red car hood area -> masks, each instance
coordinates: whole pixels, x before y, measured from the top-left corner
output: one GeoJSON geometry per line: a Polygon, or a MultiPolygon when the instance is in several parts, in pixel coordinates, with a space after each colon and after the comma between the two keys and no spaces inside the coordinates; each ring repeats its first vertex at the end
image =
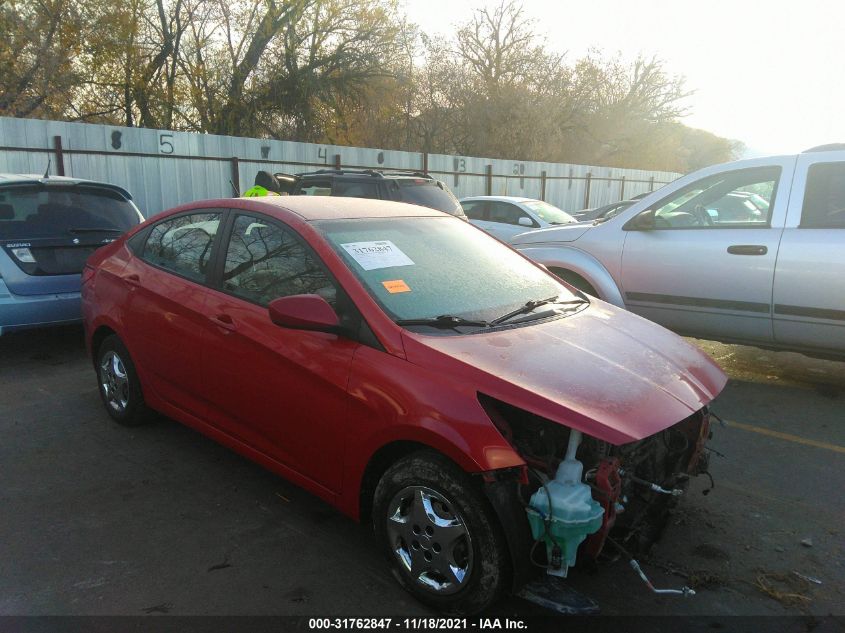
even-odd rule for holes
{"type": "Polygon", "coordinates": [[[506,330],[468,335],[432,336],[403,332],[407,357],[410,362],[476,385],[477,391],[615,445],[642,439],[681,421],[713,400],[726,384],[727,377],[710,357],[668,330],[637,316],[592,298],[592,306],[576,314],[542,323],[524,325],[506,330]]]}

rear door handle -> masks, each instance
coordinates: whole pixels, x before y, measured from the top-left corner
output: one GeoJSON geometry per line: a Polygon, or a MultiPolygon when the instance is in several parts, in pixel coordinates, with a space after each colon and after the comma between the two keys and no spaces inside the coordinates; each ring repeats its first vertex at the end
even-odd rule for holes
{"type": "Polygon", "coordinates": [[[124,276],[123,279],[126,283],[132,286],[141,286],[141,280],[138,274],[133,274],[135,273],[124,276]]]}
{"type": "Polygon", "coordinates": [[[768,248],[764,245],[732,245],[727,248],[728,254],[740,255],[761,256],[767,254],[768,248]]]}
{"type": "Polygon", "coordinates": [[[225,314],[219,314],[209,317],[212,321],[216,325],[224,329],[231,331],[237,329],[234,321],[230,315],[223,313],[225,314]]]}

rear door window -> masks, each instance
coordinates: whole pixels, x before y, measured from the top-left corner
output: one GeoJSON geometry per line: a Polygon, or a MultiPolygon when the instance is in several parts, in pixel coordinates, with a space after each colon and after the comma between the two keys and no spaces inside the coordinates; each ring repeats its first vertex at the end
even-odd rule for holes
{"type": "Polygon", "coordinates": [[[801,228],[845,228],[845,162],[816,163],[809,167],[805,194],[802,209],[801,228]]]}
{"type": "Polygon", "coordinates": [[[0,239],[26,239],[74,236],[102,233],[116,236],[137,225],[140,219],[135,208],[126,198],[116,191],[81,185],[75,186],[36,185],[32,186],[13,186],[0,190],[0,239]]]}
{"type": "Polygon", "coordinates": [[[222,215],[220,212],[186,214],[164,220],[153,226],[145,243],[141,257],[149,263],[195,281],[204,282],[211,257],[213,243],[218,231],[222,215]]]}

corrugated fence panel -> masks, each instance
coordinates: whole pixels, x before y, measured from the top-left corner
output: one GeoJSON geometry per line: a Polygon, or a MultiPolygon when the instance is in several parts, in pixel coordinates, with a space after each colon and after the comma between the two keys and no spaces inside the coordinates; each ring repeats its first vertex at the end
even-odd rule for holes
{"type": "Polygon", "coordinates": [[[329,145],[88,124],[0,117],[0,172],[43,174],[51,159],[50,174],[57,174],[60,157],[55,140],[60,138],[65,175],[111,182],[129,189],[143,213],[148,217],[168,208],[194,200],[235,196],[252,186],[257,171],[298,173],[341,166],[348,168],[425,171],[443,181],[458,197],[489,194],[542,198],[568,211],[599,206],[656,189],[680,175],[668,172],[434,154],[329,145]]]}

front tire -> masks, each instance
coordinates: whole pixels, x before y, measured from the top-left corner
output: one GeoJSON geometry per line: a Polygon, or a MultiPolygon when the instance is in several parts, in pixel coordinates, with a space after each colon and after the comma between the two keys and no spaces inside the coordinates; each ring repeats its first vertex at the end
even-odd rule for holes
{"type": "Polygon", "coordinates": [[[491,605],[503,591],[508,575],[507,550],[501,529],[489,504],[471,477],[446,458],[434,452],[421,451],[401,459],[388,469],[374,491],[373,520],[376,536],[391,564],[393,573],[401,585],[419,600],[441,611],[462,615],[474,615],[491,605]]]}
{"type": "Polygon", "coordinates": [[[145,404],[137,372],[127,349],[120,339],[115,335],[110,335],[102,342],[97,353],[96,368],[100,395],[108,414],[119,424],[127,426],[137,426],[148,421],[149,411],[145,404]]]}

